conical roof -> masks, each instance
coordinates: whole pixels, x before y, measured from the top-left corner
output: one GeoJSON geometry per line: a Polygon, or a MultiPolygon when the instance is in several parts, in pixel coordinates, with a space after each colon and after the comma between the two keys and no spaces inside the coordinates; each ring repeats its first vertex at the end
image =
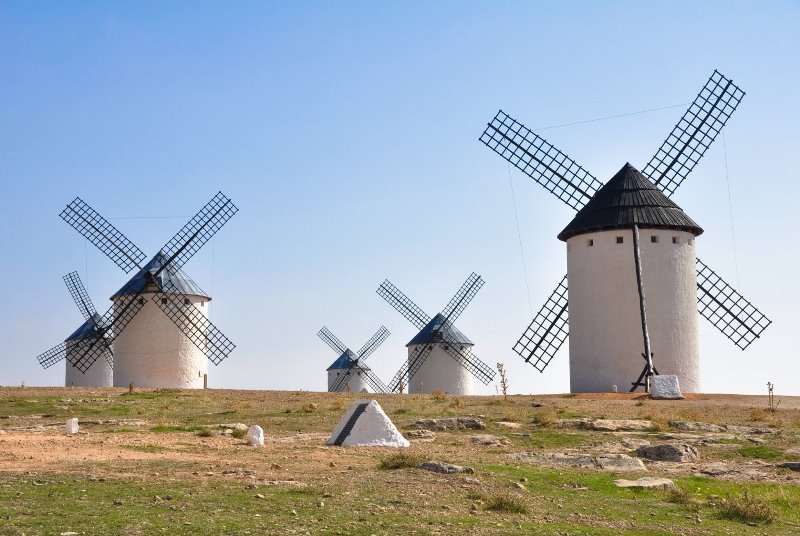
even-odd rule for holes
{"type": "Polygon", "coordinates": [[[681,208],[662,193],[653,183],[627,162],[588,202],[577,214],[573,220],[558,234],[558,239],[565,241],[574,236],[590,232],[626,228],[631,228],[635,223],[643,228],[656,228],[686,231],[696,236],[703,233],[703,229],[686,214],[681,208]]]}
{"type": "Polygon", "coordinates": [[[359,362],[353,352],[348,349],[335,361],[326,369],[327,371],[334,370],[340,370],[342,369],[347,370],[351,369],[370,370],[363,362],[359,362]]]}
{"type": "Polygon", "coordinates": [[[406,346],[410,346],[438,342],[442,342],[443,339],[453,343],[460,343],[466,345],[475,345],[472,341],[455,327],[452,323],[446,321],[445,317],[439,312],[406,346]]]}
{"type": "Polygon", "coordinates": [[[97,338],[99,334],[95,327],[95,323],[99,324],[101,322],[101,318],[96,312],[92,319],[87,320],[71,334],[65,339],[65,342],[93,339],[97,338]]]}
{"type": "MultiPolygon", "coordinates": [[[[194,295],[211,299],[187,274],[180,269],[169,266],[158,275],[157,279],[161,288],[170,289],[174,294],[185,295],[194,295]]],[[[124,295],[135,295],[145,289],[148,283],[148,279],[143,273],[148,272],[154,275],[167,260],[166,255],[160,250],[148,263],[145,267],[136,274],[119,290],[110,298],[113,300],[124,295]]]]}

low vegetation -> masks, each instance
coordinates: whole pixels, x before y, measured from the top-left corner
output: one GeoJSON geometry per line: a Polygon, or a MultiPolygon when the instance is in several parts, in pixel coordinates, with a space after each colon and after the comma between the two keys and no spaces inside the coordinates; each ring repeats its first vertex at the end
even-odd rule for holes
{"type": "Polygon", "coordinates": [[[403,450],[381,458],[378,466],[380,469],[389,470],[418,467],[422,462],[421,457],[403,450]]]}

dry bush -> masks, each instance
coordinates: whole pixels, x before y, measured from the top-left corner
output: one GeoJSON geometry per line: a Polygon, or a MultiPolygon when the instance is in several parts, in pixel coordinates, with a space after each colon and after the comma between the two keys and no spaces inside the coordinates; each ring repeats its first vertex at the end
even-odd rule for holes
{"type": "Polygon", "coordinates": [[[307,413],[312,413],[317,411],[319,406],[315,403],[309,403],[303,406],[303,411],[307,413]]]}
{"type": "Polygon", "coordinates": [[[464,405],[461,399],[457,397],[454,397],[451,401],[449,405],[450,408],[460,408],[464,405]]]}
{"type": "Polygon", "coordinates": [[[343,410],[347,408],[347,406],[344,401],[338,399],[335,403],[330,406],[330,409],[333,410],[339,411],[343,410]]]}
{"type": "Polygon", "coordinates": [[[776,514],[772,507],[765,502],[752,496],[746,487],[743,494],[740,498],[728,499],[721,504],[720,516],[726,519],[736,520],[745,523],[751,523],[764,524],[773,522],[776,518],[776,514]]]}
{"type": "Polygon", "coordinates": [[[231,436],[234,438],[240,439],[245,437],[246,436],[248,431],[245,429],[237,428],[232,430],[231,436]]]}
{"type": "Polygon", "coordinates": [[[378,466],[379,469],[389,470],[405,468],[414,468],[420,465],[421,460],[418,456],[405,451],[401,451],[382,458],[381,459],[378,466]]]}
{"type": "Polygon", "coordinates": [[[505,513],[528,514],[528,509],[522,501],[512,497],[494,497],[487,502],[486,509],[488,510],[505,513]]]}
{"type": "Polygon", "coordinates": [[[440,402],[444,401],[448,399],[448,396],[444,391],[440,390],[434,390],[431,394],[432,399],[435,401],[440,402]]]}
{"type": "Polygon", "coordinates": [[[554,413],[550,411],[542,411],[534,414],[532,421],[533,424],[544,427],[551,426],[556,423],[556,417],[554,413]]]}
{"type": "Polygon", "coordinates": [[[209,428],[203,428],[197,432],[197,436],[202,437],[211,437],[215,435],[213,431],[209,428]]]}

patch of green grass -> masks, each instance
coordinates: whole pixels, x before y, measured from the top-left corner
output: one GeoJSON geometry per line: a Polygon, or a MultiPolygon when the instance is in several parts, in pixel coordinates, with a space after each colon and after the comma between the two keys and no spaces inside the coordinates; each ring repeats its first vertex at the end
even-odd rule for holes
{"type": "Polygon", "coordinates": [[[144,444],[142,445],[122,445],[123,448],[135,451],[141,452],[154,453],[167,452],[171,450],[169,448],[161,446],[150,444],[144,444]]]}
{"type": "Polygon", "coordinates": [[[751,446],[744,446],[735,450],[735,452],[744,457],[765,460],[775,460],[783,457],[783,452],[779,449],[766,445],[753,445],[751,446]]]}
{"type": "Polygon", "coordinates": [[[199,426],[192,426],[170,425],[162,424],[164,425],[157,425],[149,429],[151,432],[158,433],[187,432],[196,432],[202,428],[199,426]]]}
{"type": "Polygon", "coordinates": [[[571,448],[592,445],[598,441],[597,437],[587,433],[575,432],[565,432],[545,430],[538,430],[529,434],[529,437],[511,436],[509,437],[512,441],[521,446],[531,448],[544,448],[548,449],[567,448],[571,448]]]}
{"type": "Polygon", "coordinates": [[[505,513],[526,514],[528,513],[528,508],[523,502],[513,497],[501,496],[497,497],[489,498],[485,507],[486,510],[505,513]]]}
{"type": "Polygon", "coordinates": [[[466,494],[466,498],[473,501],[482,501],[487,499],[485,498],[487,498],[485,494],[479,491],[475,490],[471,491],[470,491],[466,494]]]}
{"type": "Polygon", "coordinates": [[[383,457],[378,464],[378,469],[391,470],[405,468],[413,468],[419,466],[421,462],[421,460],[419,456],[403,451],[383,457]]]}

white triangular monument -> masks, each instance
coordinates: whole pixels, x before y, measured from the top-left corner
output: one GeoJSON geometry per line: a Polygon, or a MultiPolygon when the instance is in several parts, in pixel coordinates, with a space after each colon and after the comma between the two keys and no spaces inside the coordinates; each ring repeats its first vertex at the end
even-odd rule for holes
{"type": "Polygon", "coordinates": [[[410,447],[410,442],[405,439],[382,409],[376,400],[356,400],[351,405],[334,430],[326,444],[338,446],[373,446],[396,447],[410,447]]]}

